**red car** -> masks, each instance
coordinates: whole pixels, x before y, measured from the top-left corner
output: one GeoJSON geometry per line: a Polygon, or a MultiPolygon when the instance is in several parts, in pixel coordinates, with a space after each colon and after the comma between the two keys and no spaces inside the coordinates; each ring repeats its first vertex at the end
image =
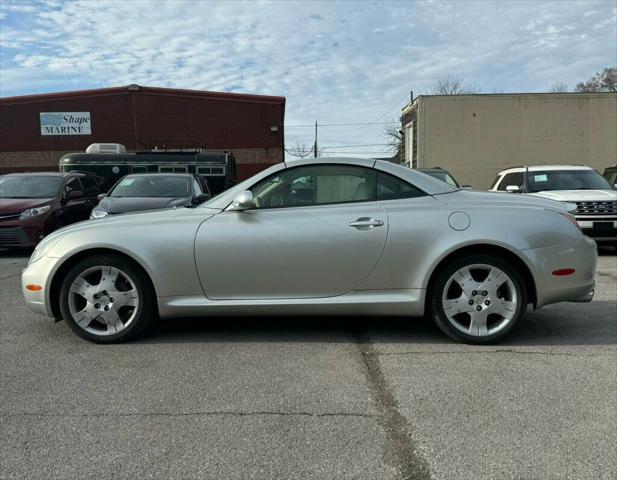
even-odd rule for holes
{"type": "Polygon", "coordinates": [[[17,173],[0,176],[0,247],[33,247],[48,234],[61,227],[89,218],[91,210],[98,204],[97,194],[107,192],[107,187],[101,178],[93,174],[73,172],[64,173],[48,172],[38,172],[34,173],[17,173]]]}

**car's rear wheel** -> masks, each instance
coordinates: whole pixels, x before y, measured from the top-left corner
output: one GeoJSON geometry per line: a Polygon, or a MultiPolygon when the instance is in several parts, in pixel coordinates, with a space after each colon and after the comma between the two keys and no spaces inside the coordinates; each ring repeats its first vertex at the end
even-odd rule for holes
{"type": "Polygon", "coordinates": [[[95,256],[80,261],[69,270],[62,284],[60,295],[60,306],[63,317],[73,331],[84,338],[97,343],[114,343],[129,340],[142,333],[155,312],[153,291],[146,276],[132,261],[116,256],[95,256]]]}
{"type": "Polygon", "coordinates": [[[475,344],[490,344],[500,342],[514,326],[526,310],[527,295],[519,273],[509,263],[494,255],[469,255],[457,259],[438,273],[431,294],[431,312],[435,322],[442,331],[455,340],[475,344]]]}

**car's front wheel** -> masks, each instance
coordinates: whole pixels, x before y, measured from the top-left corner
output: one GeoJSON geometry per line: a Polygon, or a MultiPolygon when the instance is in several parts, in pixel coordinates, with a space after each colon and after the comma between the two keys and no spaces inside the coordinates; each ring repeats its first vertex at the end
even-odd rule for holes
{"type": "Polygon", "coordinates": [[[138,335],[144,330],[154,313],[154,296],[149,282],[143,271],[129,260],[118,256],[106,255],[87,258],[79,262],[69,270],[62,284],[60,295],[60,308],[63,316],[72,330],[85,339],[99,343],[114,343],[128,340],[138,335]]]}
{"type": "Polygon", "coordinates": [[[431,305],[431,313],[438,327],[451,338],[467,343],[478,344],[488,344],[500,342],[514,326],[526,310],[527,298],[524,285],[518,272],[505,261],[495,255],[469,255],[456,260],[439,272],[432,288],[431,305]]]}

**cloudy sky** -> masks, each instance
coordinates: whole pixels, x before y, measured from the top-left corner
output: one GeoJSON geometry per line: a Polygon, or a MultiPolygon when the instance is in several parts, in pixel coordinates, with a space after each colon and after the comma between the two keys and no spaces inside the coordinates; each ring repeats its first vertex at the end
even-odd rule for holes
{"type": "Polygon", "coordinates": [[[566,83],[570,88],[605,67],[617,65],[617,0],[497,1],[326,1],[163,1],[147,0],[29,1],[0,0],[0,96],[137,84],[152,86],[280,95],[287,97],[286,144],[312,143],[313,128],[301,127],[317,120],[321,124],[378,123],[374,125],[323,126],[318,132],[326,153],[347,152],[378,156],[386,151],[380,123],[397,118],[412,89],[415,95],[429,93],[437,78],[453,74],[483,92],[547,92],[556,81],[566,83]]]}

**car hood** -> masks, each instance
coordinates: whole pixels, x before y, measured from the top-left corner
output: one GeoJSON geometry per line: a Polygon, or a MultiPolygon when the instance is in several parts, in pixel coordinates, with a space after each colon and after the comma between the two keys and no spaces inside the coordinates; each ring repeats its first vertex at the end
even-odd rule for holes
{"type": "Polygon", "coordinates": [[[553,190],[549,191],[544,191],[531,193],[530,196],[534,196],[553,199],[553,200],[573,202],[582,201],[617,201],[617,191],[607,190],[553,190]]]}
{"type": "Polygon", "coordinates": [[[177,198],[162,197],[104,197],[100,202],[96,209],[108,212],[112,214],[150,210],[169,208],[176,206],[183,206],[190,203],[189,197],[175,197],[177,198]]]}
{"type": "Polygon", "coordinates": [[[564,202],[536,196],[502,192],[482,192],[470,190],[459,190],[454,192],[446,194],[436,195],[435,198],[454,207],[459,208],[464,210],[467,207],[474,207],[483,206],[498,207],[502,206],[507,207],[517,206],[524,207],[531,207],[550,208],[558,210],[566,210],[567,206],[564,202]]]}
{"type": "Polygon", "coordinates": [[[55,231],[43,239],[38,245],[37,250],[43,250],[65,235],[69,234],[78,233],[88,230],[104,229],[108,230],[125,225],[146,224],[159,223],[163,229],[171,220],[183,217],[189,220],[194,220],[196,225],[204,221],[220,211],[219,209],[203,208],[187,208],[181,207],[164,210],[156,210],[144,212],[128,213],[120,215],[103,217],[103,218],[87,220],[73,224],[55,231]]]}
{"type": "Polygon", "coordinates": [[[20,213],[28,209],[48,204],[54,199],[50,198],[22,199],[4,198],[0,198],[0,215],[7,214],[13,214],[20,213]]]}

